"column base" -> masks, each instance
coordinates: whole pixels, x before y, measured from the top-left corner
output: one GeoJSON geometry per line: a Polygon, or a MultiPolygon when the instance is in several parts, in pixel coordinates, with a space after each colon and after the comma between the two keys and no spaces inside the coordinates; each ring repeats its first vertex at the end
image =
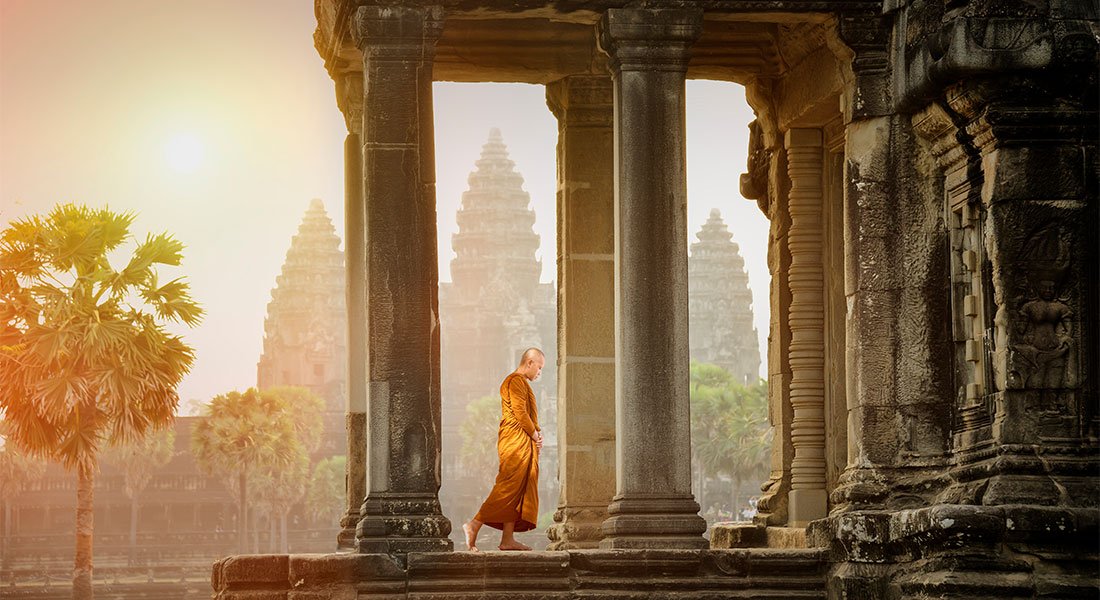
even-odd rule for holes
{"type": "Polygon", "coordinates": [[[597,549],[603,536],[601,526],[608,517],[607,506],[589,507],[566,506],[558,509],[554,516],[555,523],[548,528],[547,535],[551,541],[547,547],[548,551],[576,550],[581,549],[597,549]]]}
{"type": "Polygon", "coordinates": [[[365,516],[356,525],[355,548],[358,553],[406,554],[410,552],[448,552],[453,550],[453,543],[448,537],[451,531],[450,521],[443,515],[437,498],[420,494],[403,494],[387,493],[368,496],[360,512],[365,516]]]}
{"type": "Polygon", "coordinates": [[[1031,445],[1013,444],[1002,444],[959,453],[958,465],[950,471],[951,485],[937,499],[943,502],[955,504],[1008,505],[1018,504],[1088,506],[1098,495],[1098,483],[1094,475],[1099,468],[1096,443],[1083,439],[1068,438],[1063,442],[1057,444],[1045,441],[1037,448],[1031,445]]]}
{"type": "Polygon", "coordinates": [[[676,497],[615,497],[608,508],[609,518],[603,523],[601,528],[604,538],[599,545],[599,549],[703,549],[708,547],[708,541],[701,536],[706,530],[706,521],[698,514],[700,505],[689,495],[676,497]]]}
{"type": "Polygon", "coordinates": [[[812,521],[826,517],[828,513],[827,492],[823,489],[800,490],[796,489],[789,492],[789,520],[788,525],[794,527],[804,527],[812,521]]]}
{"type": "Polygon", "coordinates": [[[347,412],[345,418],[347,446],[346,453],[346,489],[349,507],[340,521],[341,529],[337,537],[337,551],[351,551],[355,549],[356,528],[361,516],[360,507],[366,495],[366,467],[367,463],[366,440],[367,415],[363,412],[347,412]]]}
{"type": "Polygon", "coordinates": [[[773,477],[761,487],[763,493],[760,497],[757,508],[758,512],[752,521],[757,524],[767,526],[786,526],[788,515],[788,497],[790,486],[789,473],[779,477],[773,477]]]}
{"type": "Polygon", "coordinates": [[[350,511],[340,520],[341,530],[337,536],[337,551],[350,551],[355,549],[356,535],[356,529],[360,519],[358,511],[350,511]]]}

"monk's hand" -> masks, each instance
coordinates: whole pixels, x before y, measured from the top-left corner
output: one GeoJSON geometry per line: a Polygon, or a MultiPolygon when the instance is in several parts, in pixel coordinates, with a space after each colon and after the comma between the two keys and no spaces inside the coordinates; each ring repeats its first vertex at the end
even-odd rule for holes
{"type": "Polygon", "coordinates": [[[543,437],[540,431],[536,431],[534,439],[537,449],[541,450],[543,446],[543,437]]]}

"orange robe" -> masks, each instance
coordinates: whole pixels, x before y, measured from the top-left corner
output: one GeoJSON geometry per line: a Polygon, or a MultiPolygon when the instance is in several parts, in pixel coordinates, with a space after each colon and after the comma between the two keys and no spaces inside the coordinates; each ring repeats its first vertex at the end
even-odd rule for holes
{"type": "Polygon", "coordinates": [[[500,388],[502,407],[502,419],[499,427],[498,442],[499,470],[494,487],[476,515],[475,519],[493,528],[502,529],[505,522],[515,522],[514,531],[521,532],[533,529],[536,525],[538,517],[538,453],[533,436],[535,431],[539,431],[535,396],[525,377],[517,372],[506,377],[500,388]]]}

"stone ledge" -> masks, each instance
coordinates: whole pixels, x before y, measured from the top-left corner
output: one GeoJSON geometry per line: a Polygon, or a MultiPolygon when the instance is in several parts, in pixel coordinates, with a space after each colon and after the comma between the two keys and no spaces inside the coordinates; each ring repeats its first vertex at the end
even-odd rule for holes
{"type": "Polygon", "coordinates": [[[736,550],[577,550],[562,552],[409,553],[405,569],[385,554],[251,555],[224,558],[213,565],[212,582],[215,600],[295,600],[376,598],[399,599],[426,597],[471,598],[547,599],[631,597],[664,591],[679,597],[741,597],[824,598],[825,552],[821,550],[740,549],[736,550]]]}

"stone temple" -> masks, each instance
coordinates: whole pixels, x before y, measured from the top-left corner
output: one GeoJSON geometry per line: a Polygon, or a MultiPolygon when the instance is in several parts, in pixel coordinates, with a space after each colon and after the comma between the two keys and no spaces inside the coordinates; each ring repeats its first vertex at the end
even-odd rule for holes
{"type": "Polygon", "coordinates": [[[264,325],[263,351],[257,365],[257,386],[262,389],[273,386],[290,385],[306,387],[323,399],[326,407],[324,439],[318,454],[326,456],[343,453],[344,446],[345,394],[347,375],[344,256],[338,237],[320,199],[312,199],[286,254],[286,258],[271,294],[264,325]]]}
{"type": "Polygon", "coordinates": [[[725,0],[629,3],[615,0],[399,1],[317,0],[315,45],[336,85],[336,101],[346,120],[349,503],[344,519],[355,553],[227,557],[214,565],[213,584],[217,598],[419,597],[600,598],[620,597],[943,598],[1083,598],[1097,595],[1100,522],[1097,390],[1100,324],[1097,9],[1081,0],[725,0]],[[434,184],[432,81],[519,82],[546,86],[548,108],[558,117],[558,423],[560,496],[551,552],[456,554],[437,498],[441,480],[440,334],[434,184]],[[712,529],[709,544],[691,487],[684,79],[712,79],[743,84],[755,115],[741,191],[769,217],[770,321],[767,365],[775,448],[755,522],[712,529]]]}
{"type": "Polygon", "coordinates": [[[753,385],[759,380],[760,358],[757,331],[753,324],[752,297],[744,260],[718,209],[712,209],[708,220],[696,234],[698,241],[691,244],[689,260],[689,304],[690,356],[692,360],[723,366],[741,385],[753,385]]]}
{"type": "MultiPolygon", "coordinates": [[[[468,180],[469,186],[455,217],[459,229],[452,239],[451,282],[440,283],[442,429],[444,510],[454,518],[473,516],[491,487],[495,472],[474,472],[459,459],[463,441],[459,431],[470,402],[486,396],[499,399],[499,388],[504,377],[515,369],[523,352],[530,346],[542,348],[549,366],[538,381],[530,383],[537,396],[540,426],[548,432],[540,463],[540,495],[544,508],[553,506],[556,477],[554,437],[557,381],[553,365],[556,359],[556,310],[554,285],[540,282],[542,262],[535,257],[541,241],[532,229],[536,215],[529,205],[529,194],[523,190],[523,178],[510,160],[500,130],[493,128],[468,180]]],[[[495,438],[485,440],[495,458],[495,438]]]]}

